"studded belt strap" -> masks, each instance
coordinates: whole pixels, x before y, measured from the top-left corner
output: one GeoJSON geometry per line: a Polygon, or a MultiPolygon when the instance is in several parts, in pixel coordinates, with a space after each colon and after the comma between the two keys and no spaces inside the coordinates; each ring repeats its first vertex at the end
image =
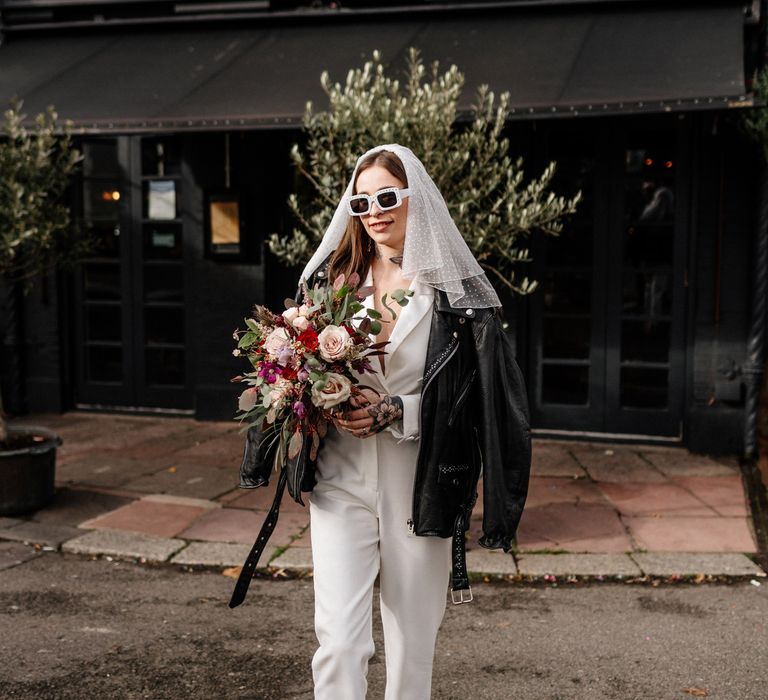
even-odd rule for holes
{"type": "Polygon", "coordinates": [[[254,544],[244,564],[235,586],[233,594],[229,603],[229,607],[234,608],[243,602],[260,557],[266,544],[273,532],[278,520],[280,503],[283,495],[287,479],[287,470],[283,467],[280,474],[273,503],[261,528],[254,544]]]}
{"type": "Polygon", "coordinates": [[[454,604],[469,603],[473,599],[466,566],[465,533],[465,517],[463,511],[456,517],[452,540],[452,566],[451,599],[454,604]]]}

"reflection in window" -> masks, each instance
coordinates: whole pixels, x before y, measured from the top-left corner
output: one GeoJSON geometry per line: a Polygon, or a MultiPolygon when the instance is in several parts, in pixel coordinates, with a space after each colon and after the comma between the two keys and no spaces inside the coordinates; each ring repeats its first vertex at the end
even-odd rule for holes
{"type": "Polygon", "coordinates": [[[621,367],[620,384],[620,403],[622,407],[634,408],[665,409],[668,404],[668,370],[664,368],[621,367]]]}
{"type": "Polygon", "coordinates": [[[589,366],[574,366],[545,364],[542,368],[542,404],[557,404],[586,405],[588,401],[589,379],[589,366]]]}

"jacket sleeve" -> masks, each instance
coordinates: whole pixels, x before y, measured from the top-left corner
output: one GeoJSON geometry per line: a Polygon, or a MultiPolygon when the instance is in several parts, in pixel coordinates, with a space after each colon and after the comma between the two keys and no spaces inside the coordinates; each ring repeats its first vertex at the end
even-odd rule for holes
{"type": "Polygon", "coordinates": [[[240,488],[254,488],[267,485],[269,481],[269,476],[272,470],[274,460],[277,447],[277,442],[272,435],[265,436],[261,429],[257,426],[253,426],[247,432],[243,456],[240,468],[240,488]]]}
{"type": "Polygon", "coordinates": [[[523,376],[515,359],[512,343],[505,333],[494,309],[475,331],[478,377],[475,389],[479,409],[475,426],[482,461],[483,489],[483,534],[479,541],[480,545],[487,548],[502,548],[509,551],[520,520],[527,495],[531,460],[530,415],[523,376]]]}

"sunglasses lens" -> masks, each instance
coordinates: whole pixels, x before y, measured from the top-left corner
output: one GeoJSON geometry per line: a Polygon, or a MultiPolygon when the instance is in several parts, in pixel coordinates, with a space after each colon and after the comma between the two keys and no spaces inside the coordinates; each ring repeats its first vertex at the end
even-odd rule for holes
{"type": "Polygon", "coordinates": [[[358,198],[350,198],[350,208],[354,213],[359,215],[367,213],[369,209],[369,203],[366,197],[360,197],[358,198]]]}
{"type": "Polygon", "coordinates": [[[385,209],[396,207],[398,202],[398,198],[396,192],[391,191],[389,192],[383,192],[378,194],[376,200],[380,208],[385,209]]]}

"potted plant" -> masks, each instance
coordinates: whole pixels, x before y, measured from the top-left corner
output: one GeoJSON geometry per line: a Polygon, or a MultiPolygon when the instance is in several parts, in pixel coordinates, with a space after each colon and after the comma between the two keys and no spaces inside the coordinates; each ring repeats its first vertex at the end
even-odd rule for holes
{"type": "MultiPolygon", "coordinates": [[[[91,241],[80,236],[73,227],[70,212],[64,201],[70,178],[82,157],[72,146],[69,123],[57,131],[57,115],[52,106],[37,116],[32,127],[25,126],[26,115],[21,113],[22,101],[14,98],[0,128],[0,295],[0,303],[4,308],[4,315],[0,317],[0,336],[4,341],[0,347],[0,366],[5,369],[6,384],[17,408],[22,405],[23,309],[22,300],[36,281],[58,267],[71,265],[91,247],[91,241]]],[[[38,509],[50,501],[54,493],[56,448],[63,442],[56,434],[41,426],[8,426],[3,408],[2,386],[0,386],[0,516],[15,515],[38,509]]]]}

